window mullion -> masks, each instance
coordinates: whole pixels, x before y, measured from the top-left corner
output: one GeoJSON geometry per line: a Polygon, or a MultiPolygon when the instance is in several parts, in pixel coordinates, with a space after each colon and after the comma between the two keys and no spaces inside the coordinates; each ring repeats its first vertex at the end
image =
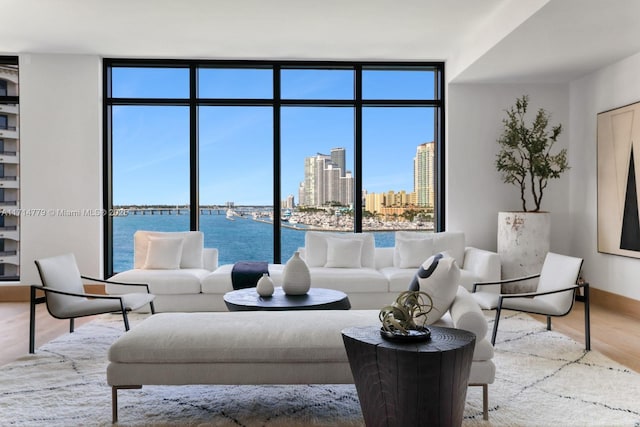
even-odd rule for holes
{"type": "Polygon", "coordinates": [[[363,213],[362,200],[362,193],[363,189],[362,174],[362,110],[363,106],[362,99],[362,66],[356,66],[354,80],[355,91],[354,95],[355,101],[354,116],[355,120],[354,127],[355,133],[354,137],[355,141],[354,156],[355,165],[354,214],[354,231],[358,233],[362,232],[362,217],[363,213]]]}

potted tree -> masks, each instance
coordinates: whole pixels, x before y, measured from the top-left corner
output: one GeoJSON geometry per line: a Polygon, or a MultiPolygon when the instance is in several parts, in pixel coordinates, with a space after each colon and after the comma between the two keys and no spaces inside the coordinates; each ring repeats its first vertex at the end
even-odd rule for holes
{"type": "MultiPolygon", "coordinates": [[[[501,256],[502,264],[503,278],[519,277],[539,273],[546,254],[549,250],[550,226],[550,213],[541,211],[541,204],[544,193],[550,179],[557,179],[569,168],[566,149],[561,149],[555,155],[551,152],[554,144],[562,131],[562,125],[558,124],[549,129],[550,115],[545,109],[539,108],[531,124],[527,124],[527,114],[529,103],[529,97],[525,95],[516,99],[515,105],[506,110],[506,117],[503,121],[503,132],[497,141],[500,148],[495,163],[497,171],[501,173],[504,182],[518,187],[522,208],[522,212],[500,212],[498,223],[498,252],[501,256]],[[531,209],[527,202],[532,202],[533,208],[531,209]]],[[[534,284],[528,283],[515,291],[529,291],[534,284]]]]}

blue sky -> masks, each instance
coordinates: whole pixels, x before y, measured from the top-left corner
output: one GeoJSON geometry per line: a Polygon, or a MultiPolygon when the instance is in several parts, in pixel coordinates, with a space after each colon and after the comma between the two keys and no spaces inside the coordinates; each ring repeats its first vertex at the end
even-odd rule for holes
{"type": "MultiPolygon", "coordinates": [[[[114,204],[187,204],[189,199],[189,110],[185,106],[113,106],[113,156],[114,204]]],[[[200,203],[205,204],[220,204],[230,201],[240,204],[272,204],[272,111],[270,107],[241,106],[227,107],[209,106],[199,108],[200,180],[200,203]]],[[[422,107],[367,107],[363,112],[363,186],[368,192],[413,191],[413,159],[418,145],[433,140],[433,109],[422,107]]],[[[347,156],[347,169],[353,171],[354,113],[351,107],[308,107],[288,106],[281,109],[281,145],[282,197],[292,194],[298,199],[298,186],[304,176],[304,159],[319,152],[329,154],[331,148],[345,147],[347,156]]],[[[188,72],[184,69],[113,69],[113,97],[183,98],[188,96],[188,72]]],[[[353,90],[353,72],[341,70],[282,70],[282,98],[321,99],[349,99],[353,90]]],[[[201,71],[199,79],[201,97],[236,97],[263,98],[272,96],[270,70],[224,70],[211,69],[201,71]]],[[[429,73],[411,72],[395,73],[370,71],[363,73],[363,97],[373,99],[413,99],[433,96],[433,83],[428,81],[429,73]]]]}

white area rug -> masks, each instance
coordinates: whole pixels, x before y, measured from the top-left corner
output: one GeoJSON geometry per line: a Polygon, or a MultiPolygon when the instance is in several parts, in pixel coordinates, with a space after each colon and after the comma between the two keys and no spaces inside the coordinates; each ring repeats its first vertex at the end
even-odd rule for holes
{"type": "MultiPolygon", "coordinates": [[[[640,426],[640,375],[614,362],[594,350],[585,354],[583,345],[555,332],[548,332],[543,325],[523,315],[510,315],[501,320],[495,359],[497,367],[496,382],[489,387],[490,421],[482,421],[481,387],[469,387],[463,426],[640,426]]],[[[145,386],[140,390],[123,390],[119,392],[120,426],[362,426],[363,422],[355,388],[351,385],[306,385],[297,386],[145,386]]],[[[105,380],[106,354],[109,345],[124,332],[120,317],[107,315],[37,349],[37,353],[0,368],[0,426],[111,426],[111,392],[105,380]]],[[[132,318],[132,327],[141,320],[132,318]]]]}

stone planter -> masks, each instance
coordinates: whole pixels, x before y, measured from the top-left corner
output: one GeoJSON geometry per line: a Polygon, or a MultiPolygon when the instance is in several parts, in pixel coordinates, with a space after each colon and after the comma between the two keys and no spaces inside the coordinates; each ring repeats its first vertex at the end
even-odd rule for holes
{"type": "MultiPolygon", "coordinates": [[[[550,212],[499,212],[498,219],[497,251],[501,258],[502,274],[503,279],[515,278],[540,273],[546,255],[550,248],[550,212]]],[[[526,292],[535,291],[537,284],[537,278],[511,285],[509,292],[526,292]]]]}

